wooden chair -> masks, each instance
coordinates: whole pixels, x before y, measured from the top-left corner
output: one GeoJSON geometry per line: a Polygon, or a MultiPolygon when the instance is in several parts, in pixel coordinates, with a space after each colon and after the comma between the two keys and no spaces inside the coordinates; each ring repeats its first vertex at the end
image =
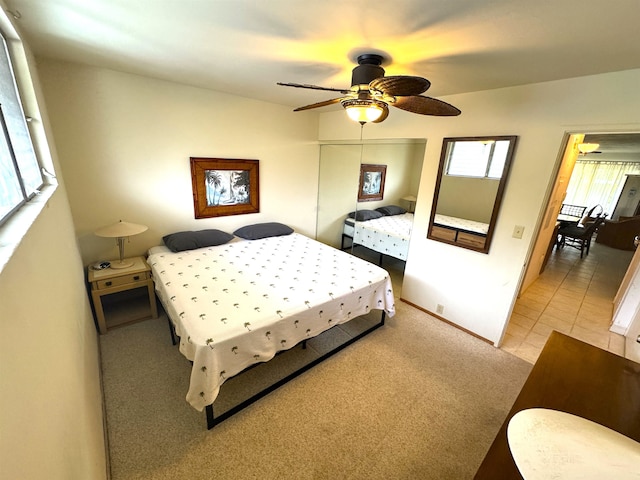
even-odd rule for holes
{"type": "Polygon", "coordinates": [[[558,238],[557,249],[563,248],[565,245],[580,249],[580,258],[583,258],[584,254],[588,255],[592,237],[599,225],[604,221],[604,217],[596,217],[593,222],[586,223],[584,226],[578,225],[572,225],[564,226],[558,229],[558,238]]]}

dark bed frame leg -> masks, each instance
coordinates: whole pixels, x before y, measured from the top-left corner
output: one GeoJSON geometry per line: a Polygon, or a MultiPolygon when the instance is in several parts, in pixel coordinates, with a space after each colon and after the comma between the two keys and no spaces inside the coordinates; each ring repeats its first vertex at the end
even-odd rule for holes
{"type": "Polygon", "coordinates": [[[216,424],[217,423],[214,416],[213,405],[214,404],[210,404],[205,407],[207,423],[207,429],[212,429],[216,424]]]}
{"type": "MultiPolygon", "coordinates": [[[[379,328],[385,324],[386,312],[382,310],[380,322],[375,324],[359,334],[330,351],[319,357],[261,391],[227,411],[215,418],[212,404],[205,406],[208,431],[218,424],[259,400],[276,389],[294,379],[353,343],[379,328]]],[[[306,348],[306,344],[307,340],[302,340],[302,348],[306,348]]]]}
{"type": "Polygon", "coordinates": [[[175,331],[171,321],[168,315],[167,316],[167,320],[170,332],[172,344],[173,345],[175,346],[177,343],[175,331]]]}

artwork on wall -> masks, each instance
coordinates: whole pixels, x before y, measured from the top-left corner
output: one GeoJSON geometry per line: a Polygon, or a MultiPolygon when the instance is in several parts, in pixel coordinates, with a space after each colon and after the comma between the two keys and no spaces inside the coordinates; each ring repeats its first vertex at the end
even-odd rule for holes
{"type": "Polygon", "coordinates": [[[203,158],[190,157],[195,218],[206,218],[259,212],[259,160],[203,158]]]}
{"type": "Polygon", "coordinates": [[[358,202],[374,201],[383,199],[386,170],[386,165],[382,165],[362,164],[360,170],[360,176],[358,196],[358,202]]]}

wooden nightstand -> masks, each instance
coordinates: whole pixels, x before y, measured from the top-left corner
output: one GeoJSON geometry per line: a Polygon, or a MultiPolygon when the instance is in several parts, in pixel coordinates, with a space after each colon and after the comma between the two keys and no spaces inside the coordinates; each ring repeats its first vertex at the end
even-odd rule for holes
{"type": "MultiPolygon", "coordinates": [[[[108,268],[103,270],[93,270],[90,266],[88,272],[88,280],[91,285],[91,294],[99,328],[101,334],[107,333],[108,327],[105,319],[102,301],[103,296],[135,289],[147,286],[151,317],[156,319],[158,315],[153,280],[151,276],[151,270],[144,258],[140,256],[124,260],[133,261],[133,265],[130,267],[119,269],[108,268]]],[[[149,318],[149,314],[145,316],[133,319],[127,319],[125,323],[129,323],[149,318]]]]}

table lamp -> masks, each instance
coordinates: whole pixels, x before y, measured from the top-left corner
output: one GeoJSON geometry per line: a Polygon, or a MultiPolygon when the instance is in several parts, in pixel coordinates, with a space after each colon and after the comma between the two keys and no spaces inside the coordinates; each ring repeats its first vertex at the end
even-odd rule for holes
{"type": "Polygon", "coordinates": [[[409,212],[413,213],[413,208],[412,208],[417,200],[417,197],[413,195],[408,195],[401,198],[401,199],[406,201],[409,202],[409,212]]]}
{"type": "Polygon", "coordinates": [[[146,226],[127,222],[119,221],[118,223],[100,228],[93,233],[97,236],[104,237],[115,238],[119,249],[119,262],[112,262],[110,266],[115,269],[131,267],[134,262],[132,261],[124,262],[124,242],[125,238],[142,233],[149,228],[146,226]]]}

